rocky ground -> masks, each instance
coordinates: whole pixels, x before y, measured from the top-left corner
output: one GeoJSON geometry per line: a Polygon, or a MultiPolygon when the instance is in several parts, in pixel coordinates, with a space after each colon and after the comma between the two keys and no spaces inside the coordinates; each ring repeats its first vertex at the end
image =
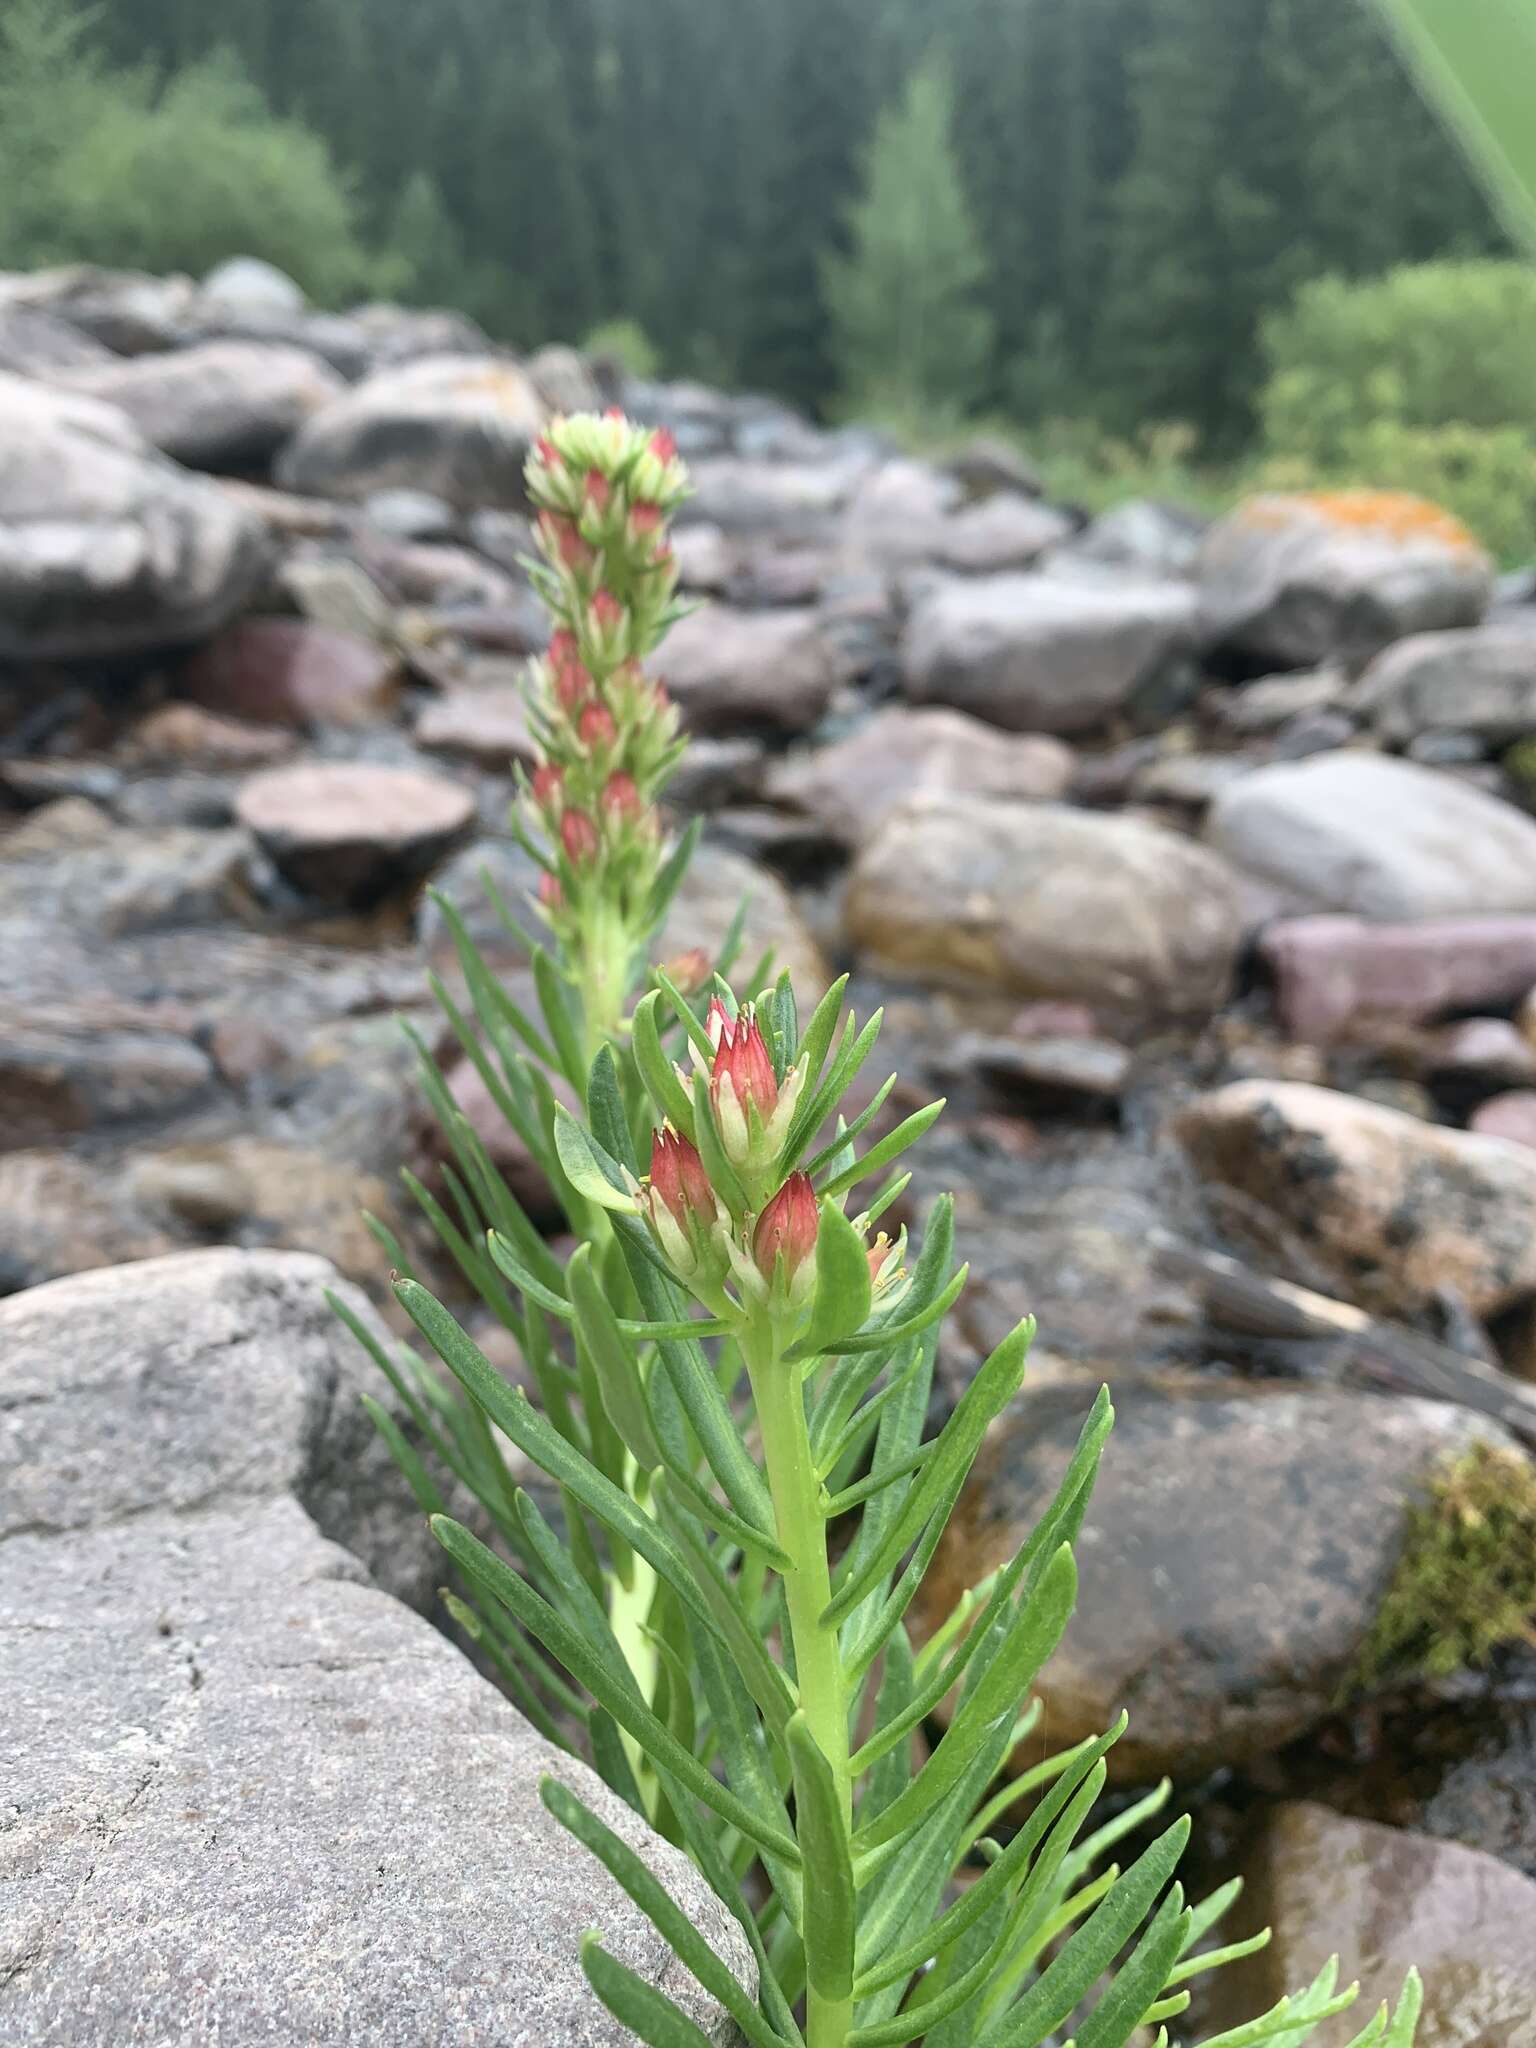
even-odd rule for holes
{"type": "MultiPolygon", "coordinates": [[[[696,739],[672,797],[706,832],[661,950],[717,943],[746,892],[749,957],[771,944],[808,996],[846,965],[860,1010],[884,1001],[897,1110],[946,1092],[953,1109],[921,1156],[910,1216],[951,1186],[974,1275],[940,1361],[947,1397],[1026,1308],[1042,1325],[1038,1376],[995,1440],[940,1561],[945,1584],[969,1584],[1030,1514],[1101,1378],[1121,1413],[1085,1539],[1083,1608],[1045,1689],[1052,1747],[1130,1706],[1125,1787],[1170,1773],[1199,1805],[1211,1869],[1243,1863],[1285,1930],[1272,1969],[1290,1979],[1341,1945],[1375,1987],[1417,1956],[1448,1986],[1423,2048],[1536,2042],[1536,1851],[1532,1657],[1351,1708],[1340,1703],[1427,1478],[1470,1442],[1536,1443],[1536,589],[1502,580],[1450,521],[1376,495],[1253,501],[1209,531],[1173,508],[1130,502],[1093,521],[1048,503],[1013,450],[979,442],[944,464],[911,461],[865,430],[820,431],[770,401],[628,380],[559,348],[514,361],[459,317],[378,307],[321,315],[262,267],[235,263],[203,285],[79,270],[0,279],[0,1147],[1,1468],[26,1569],[17,1617],[54,1612],[22,1671],[48,1765],[23,1817],[21,1913],[0,1947],[27,2040],[71,2040],[158,1959],[51,1923],[91,1879],[90,1843],[136,1840],[149,1860],[188,1853],[181,1772],[235,1770],[242,1702],[254,1688],[273,1744],[315,1743],[314,1782],[336,1771],[350,1715],[262,1678],[262,1631],[308,1628],[346,1665],[403,1655],[406,1673],[365,1743],[392,1770],[410,1733],[464,1713],[491,1753],[529,1740],[422,1626],[362,1587],[417,1595],[407,1525],[379,1534],[380,1498],[308,1486],[326,1424],[293,1359],[282,1425],[235,1414],[222,1299],[262,1300],[268,1350],[292,1350],[323,1258],[377,1299],[386,1265],[358,1212],[380,1215],[441,1289],[455,1290],[396,1178],[437,1164],[397,1016],[441,1040],[423,976],[453,958],[427,879],[459,903],[506,976],[527,966],[485,905],[480,872],[521,890],[528,865],[506,832],[511,763],[529,752],[517,677],[543,626],[522,571],[521,455],[547,412],[612,401],[675,432],[698,486],[676,538],[685,589],[700,605],[667,644],[664,675],[696,739]],[[219,1367],[189,1379],[193,1442],[154,1433],[161,1349],[142,1334],[143,1277],[101,1270],[177,1253],[149,1292],[219,1367]],[[203,1634],[224,1643],[217,1714],[166,1692],[165,1662],[203,1634]],[[151,1673],[142,1630],[175,1609],[151,1673]],[[121,1325],[127,1363],[91,1371],[121,1325]],[[30,1435],[40,1400],[65,1435],[30,1435]]],[[[425,1917],[411,1994],[480,2040],[488,2009],[430,1964],[453,1916],[446,1874],[425,1917]]],[[[265,1896],[247,1909],[274,1940],[312,1939],[314,1902],[265,1896]]],[[[549,1207],[462,1071],[459,1095],[537,1210],[549,1207]]],[[[328,1822],[273,1795],[262,1822],[277,1853],[328,1822]]],[[[139,1862],[119,1855],[91,1910],[129,1910],[139,1862]]],[[[421,1757],[417,1840],[447,1826],[421,1757]]]]}

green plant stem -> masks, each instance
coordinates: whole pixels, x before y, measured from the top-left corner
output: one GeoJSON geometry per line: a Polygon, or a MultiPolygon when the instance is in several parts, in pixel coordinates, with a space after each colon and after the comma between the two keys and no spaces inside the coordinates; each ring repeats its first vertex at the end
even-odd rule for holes
{"type": "MultiPolygon", "coordinates": [[[[801,1371],[783,1360],[778,1338],[765,1318],[764,1326],[750,1331],[742,1342],[761,1434],[779,1544],[794,1563],[782,1576],[794,1650],[800,1703],[812,1736],[831,1764],[838,1787],[844,1824],[851,1834],[852,1812],[847,1690],[836,1626],[824,1627],[819,1619],[832,1598],[825,1526],[805,1413],[801,1371]]],[[[807,2048],[843,2048],[852,2025],[853,1999],[827,2000],[811,1985],[807,1994],[807,2048]]]]}
{"type": "Polygon", "coordinates": [[[604,1044],[616,1040],[624,1012],[631,947],[623,919],[606,900],[592,904],[583,923],[572,969],[582,1001],[586,1061],[589,1067],[604,1044]]]}

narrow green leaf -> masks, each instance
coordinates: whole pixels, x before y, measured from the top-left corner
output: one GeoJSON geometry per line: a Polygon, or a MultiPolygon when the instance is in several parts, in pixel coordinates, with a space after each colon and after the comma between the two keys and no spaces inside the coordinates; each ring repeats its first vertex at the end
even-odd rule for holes
{"type": "Polygon", "coordinates": [[[814,1091],[817,1087],[822,1067],[836,1031],[849,976],[845,973],[837,978],[818,1002],[800,1040],[798,1057],[805,1062],[807,1069],[806,1088],[814,1091]]]}
{"type": "Polygon", "coordinates": [[[736,1589],[704,1543],[697,1539],[672,1500],[676,1475],[664,1473],[652,1479],[657,1504],[668,1529],[693,1571],[704,1598],[709,1602],[721,1634],[769,1729],[781,1738],[794,1707],[794,1698],[780,1670],[769,1654],[755,1619],[746,1612],[736,1589]]]}
{"type": "Polygon", "coordinates": [[[1124,2048],[1157,2000],[1173,1964],[1187,1937],[1191,1916],[1184,1908],[1182,1887],[1175,1882],[1133,1952],[1094,2009],[1088,2021],[1076,2032],[1076,2048],[1124,2048]]]}
{"type": "Polygon", "coordinates": [[[571,1323],[574,1319],[574,1310],[570,1302],[542,1283],[523,1263],[516,1248],[497,1230],[488,1232],[487,1243],[494,1264],[528,1299],[562,1322],[571,1323]]]}
{"type": "Polygon", "coordinates": [[[633,1148],[633,1137],[612,1048],[605,1042],[596,1054],[588,1077],[586,1097],[590,1130],[595,1140],[616,1163],[638,1178],[641,1169],[633,1148]]]}
{"type": "MultiPolygon", "coordinates": [[[[938,1296],[921,1310],[915,1310],[902,1320],[884,1323],[842,1339],[835,1348],[843,1355],[885,1348],[920,1333],[942,1319],[957,1300],[967,1284],[970,1269],[967,1263],[959,1268],[938,1296]]],[[[793,1360],[802,1356],[802,1347],[798,1345],[787,1355],[793,1360]]]]}
{"type": "Polygon", "coordinates": [[[632,1693],[619,1684],[571,1626],[518,1575],[464,1527],[446,1517],[434,1517],[431,1525],[434,1535],[448,1553],[552,1652],[572,1675],[626,1729],[657,1764],[674,1774],[693,1794],[762,1847],[797,1865],[800,1851],[789,1834],[764,1826],[753,1812],[676,1741],[662,1721],[632,1693]]]}
{"type": "Polygon", "coordinates": [[[840,1622],[870,1592],[910,1544],[918,1538],[947,1495],[969,1469],[986,1428],[1016,1394],[1023,1379],[1026,1357],[1034,1331],[1033,1319],[1026,1319],[995,1348],[962,1396],[940,1438],[938,1448],[909,1495],[899,1518],[883,1539],[874,1557],[843,1585],[821,1617],[824,1627],[840,1622]]]}
{"type": "Polygon", "coordinates": [[[899,1077],[893,1073],[880,1086],[867,1106],[852,1122],[840,1127],[833,1139],[814,1157],[802,1163],[800,1170],[812,1178],[828,1168],[840,1152],[851,1145],[876,1118],[899,1077]]]}
{"type": "Polygon", "coordinates": [[[797,1833],[803,1846],[804,1920],[802,1931],[806,1952],[808,1982],[813,1994],[833,2004],[848,1997],[853,1986],[855,1923],[854,1882],[841,1800],[833,1767],[814,1739],[803,1712],[797,1712],[788,1723],[787,1738],[795,1785],[797,1833]]]}
{"type": "Polygon", "coordinates": [[[778,1543],[712,1498],[685,1469],[669,1463],[662,1469],[665,1482],[673,1488],[687,1508],[710,1528],[760,1556],[776,1570],[782,1572],[793,1569],[793,1561],[778,1543]]]}
{"type": "Polygon", "coordinates": [[[637,1213],[637,1202],[623,1187],[616,1164],[599,1146],[591,1134],[563,1105],[557,1103],[554,1122],[555,1144],[561,1167],[578,1193],[605,1209],[631,1214],[637,1213]]]}
{"type": "Polygon", "coordinates": [[[362,1404],[406,1479],[421,1511],[428,1516],[445,1511],[445,1503],[417,1453],[408,1442],[396,1421],[372,1395],[363,1392],[360,1397],[362,1404]]]}
{"type": "Polygon", "coordinates": [[[586,1075],[577,1023],[573,1014],[568,985],[563,979],[553,959],[542,946],[534,950],[531,962],[536,989],[550,1037],[558,1056],[558,1068],[571,1088],[580,1096],[584,1088],[586,1075]]]}
{"type": "Polygon", "coordinates": [[[834,1519],[920,1469],[937,1448],[937,1440],[932,1440],[892,1466],[878,1468],[859,1481],[824,1500],[822,1504],[823,1516],[829,1520],[834,1519]]]}
{"type": "Polygon", "coordinates": [[[642,997],[635,1010],[631,1025],[631,1043],[637,1069],[658,1113],[691,1142],[695,1140],[694,1113],[690,1093],[679,1079],[674,1065],[662,1046],[656,1019],[659,992],[652,990],[642,997]]]}
{"type": "Polygon", "coordinates": [[[584,1937],[581,1952],[582,1968],[601,2003],[649,2048],[712,2048],[708,2037],[670,1999],[603,1949],[595,1932],[584,1937]]]}
{"type": "Polygon", "coordinates": [[[825,1197],[836,1198],[873,1173],[880,1171],[914,1143],[931,1127],[946,1106],[944,1097],[907,1117],[894,1131],[879,1141],[851,1166],[836,1175],[818,1191],[825,1197]]]}
{"type": "MultiPolygon", "coordinates": [[[[1409,1968],[1399,2003],[1383,2039],[1382,2048],[1412,2048],[1423,2005],[1424,1994],[1422,1981],[1416,1968],[1409,1968]]],[[[1359,2048],[1359,2044],[1352,2044],[1352,2048],[1359,2048]]]]}
{"type": "Polygon", "coordinates": [[[658,875],[652,891],[647,909],[647,922],[653,931],[660,925],[687,872],[701,836],[704,821],[701,816],[691,819],[658,875]]]}
{"type": "Polygon", "coordinates": [[[661,967],[654,970],[657,980],[692,1042],[708,1065],[713,1065],[714,1050],[705,1027],[686,998],[661,967]]]}
{"type": "Polygon", "coordinates": [[[639,1365],[592,1268],[592,1247],[584,1242],[572,1256],[566,1274],[577,1331],[589,1357],[602,1392],[603,1405],[623,1441],[641,1469],[647,1471],[663,1461],[653,1428],[639,1365]]]}
{"type": "Polygon", "coordinates": [[[756,2005],[640,1857],[559,1780],[546,1776],[540,1784],[540,1799],[557,1820],[601,1862],[666,1941],[702,1987],[727,2010],[754,2048],[784,2048],[779,2036],[770,2029],[756,2005]]]}
{"type": "Polygon", "coordinates": [[[812,1354],[835,1350],[838,1340],[858,1329],[869,1315],[872,1286],[868,1254],[864,1239],[835,1203],[824,1199],[819,1204],[820,1218],[815,1249],[816,1283],[808,1328],[796,1348],[799,1353],[812,1354]]]}

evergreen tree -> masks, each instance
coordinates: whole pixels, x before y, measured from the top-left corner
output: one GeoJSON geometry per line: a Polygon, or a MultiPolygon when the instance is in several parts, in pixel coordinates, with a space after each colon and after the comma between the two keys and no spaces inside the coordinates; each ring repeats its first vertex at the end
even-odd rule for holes
{"type": "Polygon", "coordinates": [[[841,393],[851,408],[877,412],[962,413],[983,389],[993,335],[992,323],[978,297],[986,265],[956,164],[951,138],[954,96],[948,75],[934,62],[915,71],[900,104],[880,117],[867,155],[864,192],[851,214],[850,253],[825,262],[825,287],[841,393]]]}

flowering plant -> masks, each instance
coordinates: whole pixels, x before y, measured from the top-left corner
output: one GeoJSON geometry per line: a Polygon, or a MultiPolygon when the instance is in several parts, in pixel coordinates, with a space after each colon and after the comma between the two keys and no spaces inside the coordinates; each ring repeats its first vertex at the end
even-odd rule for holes
{"type": "MultiPolygon", "coordinates": [[[[555,635],[531,682],[544,760],[524,792],[524,840],[540,863],[554,955],[528,940],[542,1017],[528,1016],[489,973],[449,905],[472,1015],[437,987],[455,1036],[554,1187],[579,1245],[563,1268],[504,1184],[423,1047],[423,1077],[452,1149],[447,1207],[410,1181],[467,1281],[516,1339],[540,1400],[512,1388],[382,1230],[403,1308],[452,1378],[452,1390],[409,1350],[393,1357],[351,1319],[400,1396],[414,1434],[376,1402],[371,1410],[467,1589],[447,1603],[547,1738],[582,1751],[610,1788],[688,1853],[738,1918],[757,1963],[756,1996],[738,1982],[635,1854],[566,1786],[546,1780],[546,1805],[610,1870],[754,2048],[1035,2048],[1074,2024],[1074,2048],[1116,2048],[1186,2009],[1188,1978],[1257,1945],[1201,1950],[1236,1887],[1191,1907],[1174,1877],[1190,1824],[1177,1819],[1122,1869],[1099,1860],[1158,1810],[1167,1787],[1085,1835],[1121,1725],[1007,1778],[1039,1716],[1029,1690],[1064,1631],[1077,1591],[1072,1553],[1113,1411],[1101,1391],[1052,1503],[1019,1553],[921,1642],[907,1618],[987,1426],[1018,1393],[1034,1326],[1021,1322],[986,1360],[938,1435],[925,1434],[939,1324],[966,1284],[947,1198],[927,1215],[919,1253],[881,1228],[909,1182],[897,1163],[943,1108],[934,1102],[868,1143],[895,1077],[850,1118],[842,1104],[878,1040],[879,1014],[859,1025],[835,982],[804,1022],[786,975],[740,1001],[723,974],[695,961],[682,981],[644,959],[689,847],[667,853],[653,799],[678,750],[671,708],[641,668],[675,610],[664,519],[687,487],[670,442],[615,419],[557,421],[529,463],[555,635]],[[505,1442],[554,1483],[565,1537],[513,1475],[505,1442]],[[479,1501],[485,1536],[450,1516],[428,1457],[479,1501]],[[947,1707],[947,1727],[919,1764],[918,1733],[947,1707]],[[551,1073],[580,1094],[579,1114],[557,1102],[551,1073]]],[[[707,2036],[658,1989],[631,1973],[590,1936],[582,1960],[597,1997],[654,2048],[701,2048],[707,2036]]],[[[1350,2002],[1332,1967],[1265,2018],[1215,2037],[1206,2048],[1299,2043],[1350,2002]]],[[[1378,2013],[1353,2048],[1407,2048],[1419,2008],[1414,1979],[1393,2018],[1378,2013]]]]}

